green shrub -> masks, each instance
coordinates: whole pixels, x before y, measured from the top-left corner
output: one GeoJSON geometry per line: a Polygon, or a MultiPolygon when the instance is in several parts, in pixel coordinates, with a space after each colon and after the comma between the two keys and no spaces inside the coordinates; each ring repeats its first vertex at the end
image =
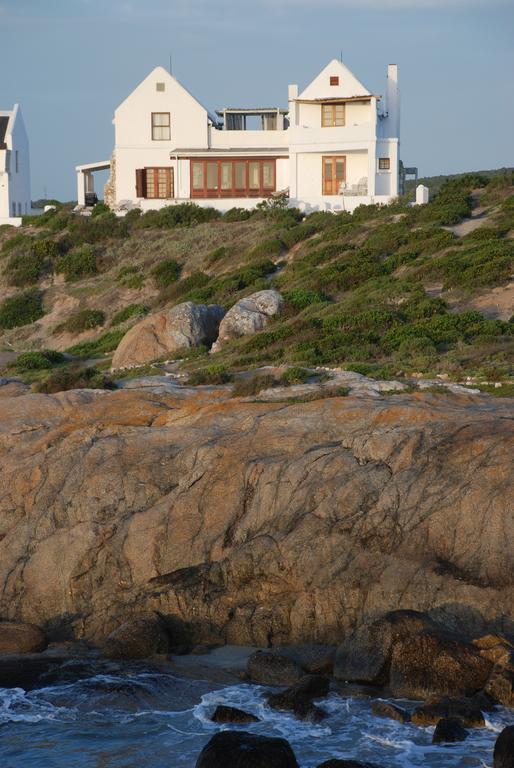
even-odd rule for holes
{"type": "Polygon", "coordinates": [[[102,310],[85,309],[77,312],[71,316],[64,322],[55,327],[54,333],[59,333],[66,332],[75,334],[90,330],[96,327],[103,325],[105,321],[105,314],[102,310]]]}
{"type": "Polygon", "coordinates": [[[68,238],[71,246],[79,246],[85,244],[94,244],[125,237],[128,235],[128,226],[125,218],[118,218],[112,211],[100,213],[94,217],[74,216],[68,221],[68,238]]]}
{"type": "Polygon", "coordinates": [[[285,291],[283,294],[285,300],[296,309],[301,310],[309,306],[324,303],[329,301],[329,299],[324,293],[301,288],[295,288],[290,291],[285,291]]]}
{"type": "Polygon", "coordinates": [[[77,281],[77,280],[97,274],[97,262],[93,246],[87,243],[72,250],[58,258],[55,265],[55,271],[59,273],[63,273],[67,282],[77,281]]]}
{"type": "Polygon", "coordinates": [[[229,372],[226,365],[220,364],[212,364],[189,375],[188,384],[195,386],[197,385],[212,384],[224,384],[229,382],[234,378],[229,372]]]}
{"type": "Polygon", "coordinates": [[[193,273],[187,277],[170,285],[162,291],[159,296],[159,304],[161,305],[176,301],[180,298],[195,301],[203,301],[204,294],[201,291],[211,282],[211,278],[205,273],[199,271],[193,273]]]}
{"type": "Polygon", "coordinates": [[[138,303],[128,305],[114,314],[111,320],[111,326],[122,324],[129,319],[136,317],[139,318],[147,314],[149,310],[145,304],[138,303]]]}
{"type": "Polygon", "coordinates": [[[92,218],[105,214],[110,214],[111,212],[110,208],[106,204],[102,202],[98,202],[93,208],[91,214],[92,218]]]}
{"type": "Polygon", "coordinates": [[[142,267],[138,265],[128,265],[121,268],[118,273],[117,278],[121,285],[127,288],[135,290],[141,288],[144,283],[144,276],[142,273],[142,267]]]}
{"type": "Polygon", "coordinates": [[[221,246],[214,250],[206,256],[205,261],[206,265],[210,266],[223,258],[227,255],[227,250],[225,246],[221,246]]]}
{"type": "Polygon", "coordinates": [[[307,239],[317,233],[318,229],[314,223],[307,222],[303,222],[280,232],[280,239],[287,249],[291,249],[295,245],[300,242],[307,239]]]}
{"type": "Polygon", "coordinates": [[[174,228],[180,226],[194,226],[198,224],[215,220],[221,218],[221,213],[217,210],[213,208],[202,207],[192,203],[183,203],[169,206],[156,210],[150,210],[143,214],[134,222],[134,226],[141,228],[174,228]]]}
{"type": "Polygon", "coordinates": [[[31,290],[5,299],[0,305],[0,329],[9,329],[30,324],[41,318],[45,314],[42,307],[41,294],[36,290],[31,290]]]}
{"type": "Polygon", "coordinates": [[[44,350],[40,351],[31,351],[19,354],[13,366],[20,373],[32,370],[40,370],[52,368],[56,364],[61,363],[65,360],[65,356],[58,352],[53,350],[44,350]]]}
{"type": "Polygon", "coordinates": [[[252,213],[251,211],[240,207],[233,207],[225,212],[223,215],[223,221],[228,222],[235,222],[246,221],[251,217],[252,213]]]}
{"type": "Polygon", "coordinates": [[[290,367],[285,370],[280,379],[281,383],[287,385],[300,384],[304,383],[312,376],[311,372],[301,367],[290,367]]]}
{"type": "Polygon", "coordinates": [[[95,340],[89,341],[81,342],[68,348],[66,352],[76,357],[87,358],[98,356],[114,351],[127,331],[121,329],[109,331],[103,334],[95,340]]]}
{"type": "Polygon", "coordinates": [[[174,259],[168,259],[160,262],[152,268],[151,273],[155,286],[160,289],[163,289],[179,280],[181,267],[174,259]]]}
{"type": "Polygon", "coordinates": [[[5,271],[8,278],[9,285],[20,287],[26,287],[34,284],[38,282],[45,259],[32,251],[29,252],[13,253],[8,260],[5,271]]]}
{"type": "Polygon", "coordinates": [[[59,369],[51,373],[48,378],[37,386],[38,391],[49,394],[74,389],[114,389],[115,386],[111,378],[104,373],[93,367],[83,368],[75,365],[65,368],[59,369]]]}

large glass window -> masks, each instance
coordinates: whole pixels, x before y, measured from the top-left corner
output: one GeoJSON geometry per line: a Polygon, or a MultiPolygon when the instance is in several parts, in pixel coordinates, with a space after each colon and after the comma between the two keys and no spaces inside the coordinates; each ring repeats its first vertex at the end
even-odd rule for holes
{"type": "Polygon", "coordinates": [[[154,112],[151,116],[152,140],[170,140],[171,136],[170,121],[170,113],[160,113],[154,112]]]}
{"type": "Polygon", "coordinates": [[[191,197],[258,197],[270,195],[276,188],[276,159],[267,159],[241,158],[234,160],[224,158],[219,160],[191,159],[191,197]]]}

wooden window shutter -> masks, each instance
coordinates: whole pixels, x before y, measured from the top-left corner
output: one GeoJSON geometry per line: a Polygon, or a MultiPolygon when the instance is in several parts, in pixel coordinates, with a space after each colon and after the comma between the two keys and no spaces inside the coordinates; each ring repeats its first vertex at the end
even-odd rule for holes
{"type": "Polygon", "coordinates": [[[169,198],[173,198],[174,196],[174,169],[172,166],[169,170],[168,181],[168,193],[167,197],[169,198]]]}
{"type": "Polygon", "coordinates": [[[139,198],[146,198],[146,174],[145,169],[136,169],[136,196],[139,198]]]}

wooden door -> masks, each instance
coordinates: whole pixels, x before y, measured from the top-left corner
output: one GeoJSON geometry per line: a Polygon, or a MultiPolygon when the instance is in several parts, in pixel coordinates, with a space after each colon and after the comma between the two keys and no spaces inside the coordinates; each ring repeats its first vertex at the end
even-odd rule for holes
{"type": "Polygon", "coordinates": [[[338,195],[341,185],[346,179],[346,156],[331,156],[329,157],[323,157],[322,161],[323,185],[323,195],[338,195]]]}

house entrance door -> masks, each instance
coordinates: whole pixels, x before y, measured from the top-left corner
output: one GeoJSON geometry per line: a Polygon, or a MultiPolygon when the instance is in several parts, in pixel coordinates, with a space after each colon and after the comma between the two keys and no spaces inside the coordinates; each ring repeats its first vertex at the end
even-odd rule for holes
{"type": "Polygon", "coordinates": [[[323,168],[323,195],[335,195],[339,194],[340,187],[346,178],[346,156],[331,156],[322,158],[323,168]]]}

